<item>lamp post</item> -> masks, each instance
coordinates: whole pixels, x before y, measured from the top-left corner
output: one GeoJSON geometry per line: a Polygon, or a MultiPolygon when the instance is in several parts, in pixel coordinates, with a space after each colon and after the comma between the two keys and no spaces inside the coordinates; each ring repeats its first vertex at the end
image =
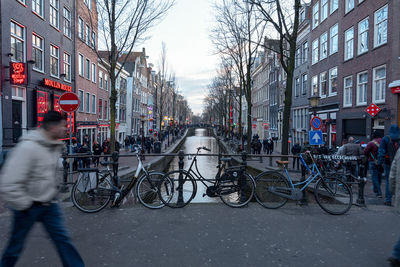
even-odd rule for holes
{"type": "Polygon", "coordinates": [[[141,121],[141,125],[142,141],[141,143],[142,147],[143,152],[144,150],[144,125],[145,117],[147,117],[143,114],[140,115],[141,121]]]}

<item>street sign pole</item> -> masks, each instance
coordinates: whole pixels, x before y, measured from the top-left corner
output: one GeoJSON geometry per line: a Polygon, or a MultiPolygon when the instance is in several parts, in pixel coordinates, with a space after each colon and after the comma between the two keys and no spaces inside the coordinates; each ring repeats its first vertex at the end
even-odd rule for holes
{"type": "MultiPolygon", "coordinates": [[[[72,122],[71,124],[72,118],[72,112],[69,112],[69,155],[72,155],[72,122]]],[[[74,181],[73,180],[72,173],[73,162],[72,164],[72,158],[70,158],[69,161],[70,177],[70,182],[74,181]]]]}

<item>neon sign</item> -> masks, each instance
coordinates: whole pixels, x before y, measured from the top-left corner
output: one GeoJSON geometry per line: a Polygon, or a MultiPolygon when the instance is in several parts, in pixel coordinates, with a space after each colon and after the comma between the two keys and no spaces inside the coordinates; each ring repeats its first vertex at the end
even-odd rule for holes
{"type": "Polygon", "coordinates": [[[15,62],[11,62],[10,65],[10,76],[11,84],[19,85],[24,84],[26,83],[25,64],[26,63],[15,62]]]}
{"type": "Polygon", "coordinates": [[[72,91],[72,87],[61,83],[56,81],[51,80],[46,78],[43,79],[43,84],[48,87],[49,87],[66,91],[70,92],[72,91]]]}

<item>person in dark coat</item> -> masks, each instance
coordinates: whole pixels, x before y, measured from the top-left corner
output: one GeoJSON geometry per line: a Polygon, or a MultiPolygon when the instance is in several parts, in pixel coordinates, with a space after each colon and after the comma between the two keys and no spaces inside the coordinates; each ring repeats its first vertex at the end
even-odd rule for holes
{"type": "MultiPolygon", "coordinates": [[[[92,154],[90,152],[89,146],[88,148],[88,143],[84,142],[82,146],[80,148],[79,153],[83,153],[81,154],[86,155],[92,154]]],[[[86,157],[81,159],[83,169],[84,168],[89,168],[90,166],[90,158],[88,157],[86,157]]]]}
{"type": "Polygon", "coordinates": [[[126,136],[124,140],[124,145],[126,153],[129,149],[130,141],[128,136],[126,136]]]}
{"type": "Polygon", "coordinates": [[[109,155],[111,152],[110,146],[110,142],[108,138],[107,139],[103,141],[102,148],[102,150],[105,156],[104,159],[106,162],[108,159],[109,158],[105,155],[109,155]]]}
{"type": "MultiPolygon", "coordinates": [[[[294,156],[298,156],[300,153],[302,149],[299,143],[297,143],[292,147],[291,151],[293,155],[294,156]]],[[[299,163],[300,159],[297,157],[298,158],[293,158],[293,170],[295,167],[297,161],[297,170],[299,170],[299,163]]]]}
{"type": "MultiPolygon", "coordinates": [[[[102,154],[102,149],[99,143],[95,140],[92,148],[93,152],[93,154],[97,156],[102,154]]],[[[96,166],[94,167],[98,167],[99,163],[99,157],[94,157],[93,160],[93,164],[96,166]]]]}
{"type": "Polygon", "coordinates": [[[268,146],[269,144],[269,154],[272,154],[274,149],[274,143],[272,139],[269,139],[268,146]]]}
{"type": "Polygon", "coordinates": [[[266,137],[263,141],[263,150],[264,154],[267,153],[265,154],[269,154],[268,145],[268,141],[266,137]]]}

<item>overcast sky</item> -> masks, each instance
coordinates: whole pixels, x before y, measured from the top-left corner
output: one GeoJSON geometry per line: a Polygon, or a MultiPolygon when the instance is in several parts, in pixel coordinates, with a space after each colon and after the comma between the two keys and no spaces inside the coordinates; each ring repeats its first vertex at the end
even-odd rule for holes
{"type": "MultiPolygon", "coordinates": [[[[151,30],[151,39],[140,45],[146,48],[146,52],[149,57],[148,62],[153,63],[157,70],[161,51],[161,44],[164,40],[167,50],[167,60],[169,69],[175,72],[179,89],[187,99],[191,108],[194,113],[201,113],[203,99],[207,91],[207,86],[214,75],[218,61],[218,56],[213,55],[213,47],[209,37],[213,19],[212,10],[212,0],[176,0],[176,5],[171,9],[166,17],[157,25],[151,30]]],[[[140,51],[140,48],[134,49],[140,51]]]]}

